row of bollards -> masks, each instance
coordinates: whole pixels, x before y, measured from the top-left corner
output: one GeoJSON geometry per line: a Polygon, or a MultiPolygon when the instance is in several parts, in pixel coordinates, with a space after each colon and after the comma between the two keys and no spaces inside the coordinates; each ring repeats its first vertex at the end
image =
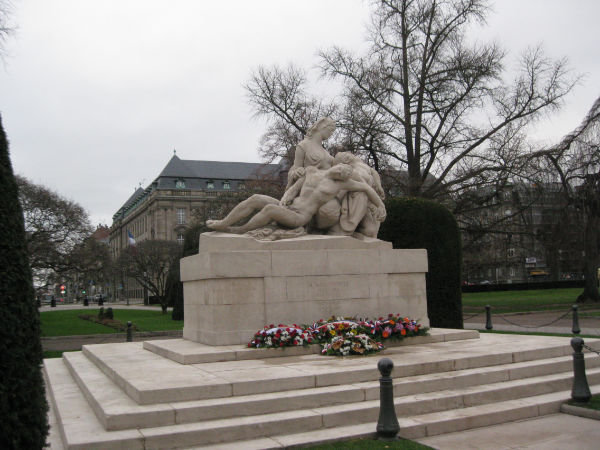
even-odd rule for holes
{"type": "MultiPolygon", "coordinates": [[[[577,305],[572,305],[572,333],[576,335],[580,334],[581,331],[579,326],[578,307],[577,305]]],[[[491,310],[491,306],[486,304],[485,308],[486,314],[486,319],[485,330],[492,330],[493,328],[491,310]]]]}
{"type": "MultiPolygon", "coordinates": [[[[574,350],[573,357],[573,362],[574,376],[571,397],[575,402],[585,403],[589,401],[591,397],[591,393],[586,375],[584,354],[582,350],[584,345],[584,340],[577,336],[571,339],[571,345],[574,350]]],[[[578,305],[572,305],[572,334],[579,335],[581,331],[579,324],[578,305]]],[[[491,314],[491,305],[485,305],[486,315],[486,330],[493,330],[491,314]]]]}
{"type": "MultiPolygon", "coordinates": [[[[393,362],[388,358],[383,358],[376,364],[381,375],[380,380],[380,410],[376,430],[378,439],[387,441],[396,440],[399,432],[400,428],[395,409],[393,389],[393,381],[390,375],[393,369],[393,362]]],[[[571,397],[575,401],[581,403],[585,403],[589,401],[591,397],[591,393],[586,376],[584,356],[582,351],[584,343],[583,339],[579,337],[572,337],[571,344],[574,350],[573,357],[574,376],[571,397]]],[[[128,342],[130,339],[130,332],[131,322],[128,322],[128,342]]]]}

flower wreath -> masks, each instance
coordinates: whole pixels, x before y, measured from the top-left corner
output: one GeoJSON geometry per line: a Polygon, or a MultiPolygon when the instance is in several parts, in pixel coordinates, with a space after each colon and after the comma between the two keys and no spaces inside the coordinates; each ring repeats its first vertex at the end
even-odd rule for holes
{"type": "Polygon", "coordinates": [[[387,318],[381,317],[375,320],[338,317],[332,317],[326,321],[322,319],[310,325],[296,325],[288,326],[281,324],[276,326],[271,324],[256,332],[252,340],[248,343],[248,347],[259,348],[276,348],[288,346],[305,346],[315,343],[321,344],[322,348],[321,353],[325,355],[347,356],[352,354],[363,355],[374,353],[384,349],[383,341],[388,339],[401,340],[407,337],[426,335],[428,329],[422,326],[416,321],[400,315],[388,314],[387,318]]]}

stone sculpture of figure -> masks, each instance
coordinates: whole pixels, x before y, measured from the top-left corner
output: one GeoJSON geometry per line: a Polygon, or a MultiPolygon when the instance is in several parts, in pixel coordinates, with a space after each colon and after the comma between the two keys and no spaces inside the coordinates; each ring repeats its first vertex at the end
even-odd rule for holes
{"type": "Polygon", "coordinates": [[[294,162],[288,173],[288,182],[286,190],[290,188],[295,182],[298,179],[304,175],[304,171],[306,167],[315,167],[322,170],[330,168],[333,164],[333,157],[322,147],[322,142],[330,137],[336,128],[335,122],[331,119],[326,117],[320,119],[309,128],[304,139],[296,146],[294,162]]]}
{"type": "Polygon", "coordinates": [[[284,200],[286,195],[294,200],[287,206],[282,205],[278,200],[268,196],[256,194],[239,204],[222,220],[207,220],[206,225],[211,229],[235,233],[243,233],[263,227],[272,222],[285,227],[292,228],[303,227],[311,220],[321,206],[333,199],[342,191],[353,192],[364,192],[372,204],[371,213],[376,220],[383,221],[385,217],[385,207],[379,195],[365,182],[352,179],[353,167],[346,164],[338,164],[324,171],[311,166],[305,168],[305,175],[297,180],[284,195],[284,200]],[[245,224],[240,226],[233,226],[238,222],[251,216],[255,211],[259,211],[245,224]]]}
{"type": "MultiPolygon", "coordinates": [[[[376,238],[380,224],[372,215],[369,209],[369,199],[364,192],[348,192],[338,197],[340,204],[340,211],[339,220],[328,230],[328,234],[340,235],[352,235],[355,231],[366,236],[376,238]]],[[[339,152],[335,155],[334,164],[347,164],[353,167],[353,172],[352,179],[366,183],[374,189],[382,200],[386,197],[382,187],[379,175],[376,171],[352,154],[348,152],[339,152]]]]}

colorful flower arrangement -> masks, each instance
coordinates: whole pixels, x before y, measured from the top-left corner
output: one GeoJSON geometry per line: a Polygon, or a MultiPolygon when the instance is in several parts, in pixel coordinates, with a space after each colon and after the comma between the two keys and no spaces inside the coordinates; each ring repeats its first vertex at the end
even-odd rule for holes
{"type": "Polygon", "coordinates": [[[313,343],[314,337],[310,329],[302,328],[295,324],[291,326],[280,324],[276,326],[272,324],[254,334],[253,340],[248,343],[248,347],[254,347],[259,348],[264,347],[269,348],[273,348],[289,346],[305,346],[313,343]]]}
{"type": "Polygon", "coordinates": [[[375,320],[341,317],[333,317],[325,321],[321,319],[311,325],[297,325],[287,326],[282,324],[266,326],[255,334],[253,340],[248,343],[248,347],[261,348],[273,348],[291,346],[309,345],[313,343],[319,343],[322,347],[321,353],[325,355],[347,356],[352,354],[359,355],[364,355],[377,352],[384,348],[383,341],[390,339],[401,340],[407,337],[427,335],[427,328],[423,327],[415,320],[403,317],[399,314],[389,314],[387,318],[381,317],[375,320]]]}

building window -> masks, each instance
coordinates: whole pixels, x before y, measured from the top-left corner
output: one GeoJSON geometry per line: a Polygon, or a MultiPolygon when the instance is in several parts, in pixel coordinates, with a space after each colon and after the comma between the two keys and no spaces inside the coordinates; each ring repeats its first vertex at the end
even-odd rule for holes
{"type": "Polygon", "coordinates": [[[175,185],[176,188],[179,189],[183,189],[187,186],[185,186],[185,181],[180,179],[181,180],[176,180],[175,185]]]}
{"type": "Polygon", "coordinates": [[[513,248],[509,248],[507,251],[507,256],[510,257],[514,257],[515,255],[515,249],[513,248]]]}
{"type": "Polygon", "coordinates": [[[178,208],[177,211],[177,224],[185,224],[185,209],[183,208],[178,208]]]}
{"type": "Polygon", "coordinates": [[[177,236],[177,242],[179,245],[183,245],[184,243],[184,235],[181,233],[180,232],[177,236]]]}
{"type": "Polygon", "coordinates": [[[214,181],[210,180],[211,181],[207,181],[206,188],[209,189],[214,189],[214,181]]]}
{"type": "Polygon", "coordinates": [[[240,182],[239,184],[238,182],[238,190],[244,190],[246,188],[244,183],[240,182]]]}
{"type": "Polygon", "coordinates": [[[516,271],[514,267],[510,267],[510,276],[513,277],[516,275],[516,271]]]}
{"type": "Polygon", "coordinates": [[[228,181],[224,181],[223,184],[223,189],[227,190],[231,189],[230,184],[230,182],[228,181]]]}

